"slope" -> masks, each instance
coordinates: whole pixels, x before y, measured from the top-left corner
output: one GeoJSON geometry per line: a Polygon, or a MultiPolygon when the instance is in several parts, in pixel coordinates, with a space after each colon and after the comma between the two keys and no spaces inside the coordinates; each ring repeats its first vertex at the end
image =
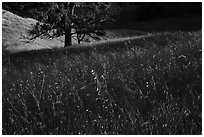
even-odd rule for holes
{"type": "Polygon", "coordinates": [[[36,20],[29,18],[23,18],[5,10],[2,10],[2,42],[3,50],[10,50],[8,51],[17,50],[15,51],[24,50],[34,50],[38,49],[47,48],[59,47],[63,46],[62,38],[52,39],[53,40],[47,39],[43,39],[37,38],[36,40],[27,42],[29,41],[25,38],[29,36],[28,35],[27,31],[37,22],[36,20]]]}
{"type": "MultiPolygon", "coordinates": [[[[2,10],[2,40],[3,44],[2,45],[4,50],[11,52],[18,52],[31,50],[48,49],[58,48],[63,47],[64,43],[64,36],[52,39],[44,39],[38,38],[33,41],[28,41],[27,37],[29,37],[28,33],[28,30],[32,28],[32,26],[36,24],[37,20],[36,20],[29,18],[24,18],[5,10],[2,10]]],[[[123,30],[106,30],[106,35],[102,37],[98,40],[88,37],[85,37],[84,41],[81,43],[92,43],[101,40],[109,40],[109,39],[125,37],[132,36],[136,36],[141,35],[147,33],[140,32],[133,30],[121,29],[123,30]]],[[[73,37],[72,42],[73,45],[77,45],[77,42],[73,37]]]]}

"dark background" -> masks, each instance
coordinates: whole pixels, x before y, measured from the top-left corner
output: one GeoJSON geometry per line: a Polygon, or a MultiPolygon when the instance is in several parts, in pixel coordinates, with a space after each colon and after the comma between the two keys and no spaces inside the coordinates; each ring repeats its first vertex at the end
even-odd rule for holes
{"type": "Polygon", "coordinates": [[[202,3],[200,2],[146,2],[144,3],[120,3],[118,4],[122,7],[121,8],[120,14],[116,22],[109,28],[122,28],[139,30],[144,31],[179,31],[177,30],[186,31],[191,31],[200,30],[202,27],[202,3]]]}
{"type": "MultiPolygon", "coordinates": [[[[179,31],[177,30],[186,31],[194,31],[202,29],[202,2],[115,2],[116,5],[120,7],[120,8],[114,22],[106,26],[105,29],[132,29],[140,31],[179,31]]],[[[4,2],[2,5],[3,9],[7,10],[24,17],[28,17],[35,18],[32,12],[31,7],[38,7],[39,3],[20,3],[22,4],[11,2],[4,2]]]]}
{"type": "Polygon", "coordinates": [[[118,5],[120,5],[122,9],[120,15],[120,20],[132,20],[136,21],[140,20],[145,20],[155,18],[168,17],[173,16],[186,15],[191,14],[198,15],[202,15],[202,3],[198,2],[147,2],[143,3],[137,2],[139,3],[118,3],[118,5]]]}

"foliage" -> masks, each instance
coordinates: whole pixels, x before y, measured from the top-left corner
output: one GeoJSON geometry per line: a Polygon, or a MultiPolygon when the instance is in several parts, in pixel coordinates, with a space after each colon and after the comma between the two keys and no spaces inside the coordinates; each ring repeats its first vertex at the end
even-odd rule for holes
{"type": "Polygon", "coordinates": [[[121,43],[121,45],[133,45],[118,48],[114,45],[115,48],[110,50],[101,49],[85,53],[77,53],[69,54],[68,49],[66,53],[46,52],[37,56],[22,56],[14,57],[5,55],[3,58],[2,77],[2,130],[3,134],[143,134],[201,134],[202,129],[202,47],[201,34],[195,35],[191,33],[175,32],[177,33],[165,33],[152,37],[142,38],[138,40],[140,44],[132,41],[128,43],[121,43]]]}
{"type": "Polygon", "coordinates": [[[38,20],[43,23],[38,22],[30,32],[30,34],[34,35],[33,39],[42,35],[47,36],[52,38],[61,36],[67,34],[65,33],[70,33],[69,37],[73,36],[77,39],[79,44],[83,40],[85,35],[88,35],[93,38],[99,38],[96,36],[104,35],[103,27],[108,23],[113,20],[113,15],[115,15],[118,10],[117,6],[112,3],[95,2],[87,3],[79,2],[73,3],[74,2],[65,3],[61,3],[47,3],[47,8],[41,9],[37,9],[36,11],[38,14],[38,20]],[[68,26],[65,25],[67,24],[68,26]]]}

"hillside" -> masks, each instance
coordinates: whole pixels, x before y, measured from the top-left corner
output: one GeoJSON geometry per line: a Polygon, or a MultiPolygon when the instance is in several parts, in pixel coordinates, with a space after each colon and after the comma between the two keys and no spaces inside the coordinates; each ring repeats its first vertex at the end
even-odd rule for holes
{"type": "MultiPolygon", "coordinates": [[[[118,41],[124,42],[120,38],[127,37],[133,37],[134,39],[138,39],[140,35],[147,36],[152,33],[148,32],[154,32],[177,31],[181,30],[184,31],[195,31],[200,30],[201,26],[200,26],[202,21],[199,15],[198,16],[192,15],[177,17],[170,17],[158,19],[149,20],[140,22],[141,21],[135,22],[121,22],[120,27],[116,21],[115,27],[118,29],[113,29],[105,30],[106,35],[100,38],[100,40],[96,40],[86,36],[84,40],[82,45],[89,43],[93,44],[99,41],[103,43],[109,41],[115,41],[120,42],[118,41]],[[191,18],[191,20],[188,19],[191,18]]],[[[2,9],[2,32],[3,50],[6,50],[10,52],[18,52],[31,50],[48,49],[58,48],[63,47],[64,43],[64,36],[58,38],[50,39],[42,39],[38,38],[33,41],[29,41],[25,38],[28,37],[27,31],[38,21],[30,18],[24,18],[2,9]]],[[[72,42],[74,48],[78,47],[77,42],[73,37],[72,42]]]]}
{"type": "MultiPolygon", "coordinates": [[[[24,18],[5,10],[2,10],[2,32],[3,50],[6,50],[10,52],[16,52],[32,50],[45,49],[49,49],[63,47],[64,43],[64,36],[58,38],[50,39],[42,39],[38,38],[33,41],[29,41],[25,38],[29,37],[28,33],[27,33],[30,28],[38,21],[30,18],[24,18]]],[[[117,38],[139,35],[145,34],[147,33],[144,33],[133,30],[121,29],[123,30],[106,30],[106,34],[105,36],[100,38],[102,40],[107,40],[117,38]]],[[[85,37],[83,44],[84,43],[96,42],[97,41],[89,37],[85,37]]],[[[72,42],[73,46],[77,44],[77,41],[73,38],[72,42]]]]}
{"type": "Polygon", "coordinates": [[[54,39],[51,40],[47,39],[42,39],[38,38],[35,40],[31,42],[25,42],[27,41],[26,37],[28,37],[27,31],[37,22],[36,20],[29,18],[23,18],[5,10],[2,10],[2,39],[3,43],[2,45],[4,50],[10,50],[8,51],[17,50],[32,50],[46,48],[58,47],[63,46],[62,38],[54,39]]]}
{"type": "Polygon", "coordinates": [[[177,17],[162,18],[143,21],[121,23],[121,28],[105,30],[106,35],[97,40],[86,37],[80,46],[76,42],[73,38],[73,45],[66,48],[63,47],[64,37],[53,39],[37,39],[32,42],[26,42],[27,32],[37,20],[20,17],[7,11],[3,10],[3,37],[3,50],[10,51],[2,53],[2,134],[7,135],[120,135],[193,135],[202,134],[202,34],[199,17],[192,15],[177,17]]]}

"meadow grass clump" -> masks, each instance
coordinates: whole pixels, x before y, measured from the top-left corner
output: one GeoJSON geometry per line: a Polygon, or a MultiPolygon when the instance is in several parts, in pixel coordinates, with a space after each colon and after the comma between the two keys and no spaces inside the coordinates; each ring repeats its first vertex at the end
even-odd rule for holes
{"type": "Polygon", "coordinates": [[[3,57],[2,88],[2,117],[3,115],[2,127],[3,134],[138,134],[142,135],[147,134],[201,134],[202,130],[202,51],[201,36],[190,33],[176,32],[178,33],[166,33],[141,39],[136,42],[130,42],[126,48],[121,47],[115,50],[99,49],[88,53],[56,54],[45,53],[38,56],[26,57],[20,56],[13,58],[10,56],[3,57]],[[139,44],[144,46],[138,46],[139,44]]]}

